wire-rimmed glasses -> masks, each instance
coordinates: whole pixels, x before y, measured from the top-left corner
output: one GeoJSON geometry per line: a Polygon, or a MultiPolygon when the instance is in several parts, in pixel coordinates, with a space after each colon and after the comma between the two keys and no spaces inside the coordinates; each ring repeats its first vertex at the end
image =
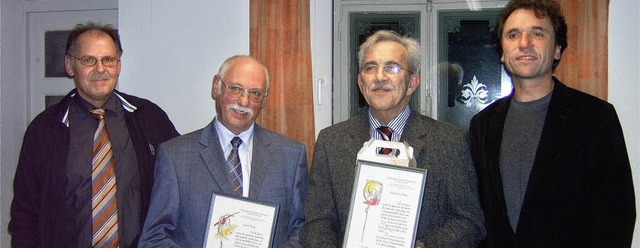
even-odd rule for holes
{"type": "Polygon", "coordinates": [[[404,69],[412,74],[414,74],[413,72],[399,65],[394,63],[381,65],[372,63],[370,64],[366,64],[363,69],[362,72],[365,74],[373,74],[377,73],[380,67],[382,66],[383,72],[386,75],[396,75],[400,73],[400,71],[404,69]]]}
{"type": "Polygon", "coordinates": [[[80,63],[84,66],[92,66],[96,65],[98,61],[102,61],[100,62],[106,67],[112,67],[116,65],[117,65],[120,60],[119,58],[112,57],[106,56],[108,57],[103,57],[100,59],[97,58],[92,56],[83,56],[79,58],[72,55],[67,55],[69,56],[80,61],[80,63]]]}
{"type": "Polygon", "coordinates": [[[249,99],[255,102],[259,102],[263,100],[267,95],[267,94],[255,89],[252,89],[248,90],[238,85],[228,85],[223,81],[221,77],[219,77],[220,81],[225,88],[229,90],[229,93],[233,96],[238,97],[242,96],[246,92],[247,92],[249,99]]]}

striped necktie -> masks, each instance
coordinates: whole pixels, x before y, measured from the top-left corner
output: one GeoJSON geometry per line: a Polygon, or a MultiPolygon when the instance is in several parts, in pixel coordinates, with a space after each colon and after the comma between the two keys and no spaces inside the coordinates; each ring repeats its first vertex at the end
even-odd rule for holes
{"type": "Polygon", "coordinates": [[[118,247],[119,242],[118,233],[118,221],[116,191],[116,183],[115,168],[112,149],[105,123],[105,109],[95,109],[90,112],[98,121],[98,126],[94,135],[92,165],[92,247],[118,247]]]}
{"type": "MultiPolygon", "coordinates": [[[[381,134],[382,138],[386,141],[390,141],[391,139],[392,132],[389,127],[385,126],[381,126],[377,128],[377,131],[381,134]]],[[[377,153],[387,155],[391,153],[393,149],[389,148],[383,148],[377,153]]]]}
{"type": "Polygon", "coordinates": [[[227,164],[229,168],[229,175],[235,191],[237,195],[243,196],[243,190],[242,169],[238,151],[238,148],[243,141],[238,137],[234,137],[231,141],[233,147],[227,159],[227,164]]]}

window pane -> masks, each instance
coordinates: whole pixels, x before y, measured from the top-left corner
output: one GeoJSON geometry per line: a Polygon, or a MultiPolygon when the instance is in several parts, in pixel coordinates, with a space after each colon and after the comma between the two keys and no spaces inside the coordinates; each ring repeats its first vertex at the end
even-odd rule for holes
{"type": "Polygon", "coordinates": [[[438,20],[439,25],[438,58],[438,83],[439,87],[438,104],[438,119],[454,124],[462,128],[467,129],[471,118],[486,106],[502,96],[501,90],[510,91],[510,83],[502,86],[503,73],[499,55],[495,50],[493,43],[493,32],[498,12],[494,10],[485,10],[483,11],[444,11],[439,13],[438,20]]]}
{"type": "Polygon", "coordinates": [[[44,35],[45,37],[45,77],[68,77],[64,67],[64,60],[67,38],[70,32],[71,31],[46,31],[44,35]]]}
{"type": "MultiPolygon", "coordinates": [[[[350,22],[352,32],[350,34],[350,54],[351,58],[350,69],[350,92],[349,113],[351,117],[356,115],[367,106],[366,101],[360,92],[357,83],[357,76],[359,71],[357,54],[359,46],[372,34],[379,30],[392,30],[401,35],[405,35],[420,40],[420,12],[409,13],[385,12],[374,13],[370,12],[358,12],[350,14],[350,22]]],[[[420,112],[419,91],[416,91],[412,96],[409,103],[412,109],[420,112]]]]}

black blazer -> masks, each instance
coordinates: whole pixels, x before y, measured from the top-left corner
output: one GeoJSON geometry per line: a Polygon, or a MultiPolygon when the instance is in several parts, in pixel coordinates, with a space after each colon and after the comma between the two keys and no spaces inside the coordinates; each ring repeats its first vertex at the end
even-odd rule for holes
{"type": "Polygon", "coordinates": [[[499,157],[502,134],[512,95],[496,101],[474,117],[470,125],[470,141],[472,156],[477,172],[481,202],[486,220],[487,236],[482,245],[488,247],[627,247],[631,244],[636,215],[633,183],[629,160],[621,127],[614,106],[595,97],[567,87],[554,77],[554,87],[524,199],[518,225],[514,234],[507,214],[499,165],[499,157]]]}

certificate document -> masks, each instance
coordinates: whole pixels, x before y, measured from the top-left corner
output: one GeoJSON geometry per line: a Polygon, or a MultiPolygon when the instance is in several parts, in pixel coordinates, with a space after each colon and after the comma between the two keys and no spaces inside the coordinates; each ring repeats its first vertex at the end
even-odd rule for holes
{"type": "Polygon", "coordinates": [[[414,247],[418,221],[422,202],[427,173],[425,169],[396,166],[366,161],[358,161],[348,221],[343,246],[363,248],[368,247],[414,247]]]}
{"type": "Polygon", "coordinates": [[[214,193],[212,197],[208,220],[206,234],[203,246],[208,248],[213,247],[217,248],[230,247],[267,248],[271,246],[278,213],[279,205],[260,202],[241,197],[227,195],[214,193]]]}

